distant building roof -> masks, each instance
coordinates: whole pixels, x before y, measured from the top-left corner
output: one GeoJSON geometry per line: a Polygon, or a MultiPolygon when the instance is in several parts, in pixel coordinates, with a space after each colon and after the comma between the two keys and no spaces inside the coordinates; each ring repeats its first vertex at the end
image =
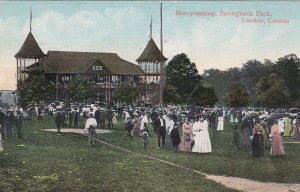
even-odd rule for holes
{"type": "Polygon", "coordinates": [[[16,53],[15,57],[26,58],[34,58],[39,59],[44,57],[45,55],[39,46],[31,32],[30,31],[26,38],[21,48],[17,54],[16,53]]]}
{"type": "Polygon", "coordinates": [[[26,68],[31,69],[38,65],[42,66],[43,70],[47,73],[74,73],[72,74],[85,73],[94,64],[98,62],[102,64],[111,74],[117,74],[122,75],[120,74],[137,75],[144,75],[143,71],[136,65],[121,58],[115,53],[109,53],[87,52],[81,52],[59,51],[48,51],[47,57],[38,62],[26,68]]]}
{"type": "Polygon", "coordinates": [[[149,41],[141,55],[136,61],[139,62],[149,62],[162,61],[166,61],[167,59],[168,58],[164,57],[159,49],[152,38],[152,36],[149,41]]]}

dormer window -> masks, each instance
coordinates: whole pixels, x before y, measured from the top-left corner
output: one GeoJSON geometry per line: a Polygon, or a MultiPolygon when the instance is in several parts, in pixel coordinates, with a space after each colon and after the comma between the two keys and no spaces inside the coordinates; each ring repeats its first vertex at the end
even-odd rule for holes
{"type": "Polygon", "coordinates": [[[92,70],[95,71],[101,71],[102,70],[102,66],[100,65],[94,65],[93,67],[92,65],[92,70]]]}

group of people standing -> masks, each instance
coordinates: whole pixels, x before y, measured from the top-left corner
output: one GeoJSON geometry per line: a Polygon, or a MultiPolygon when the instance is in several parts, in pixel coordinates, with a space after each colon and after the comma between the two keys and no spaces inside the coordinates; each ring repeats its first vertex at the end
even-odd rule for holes
{"type": "MultiPolygon", "coordinates": [[[[252,134],[253,136],[252,144],[253,156],[257,157],[261,157],[264,156],[265,152],[265,131],[263,127],[260,123],[260,120],[256,120],[256,124],[254,126],[252,134]]],[[[278,123],[275,119],[272,123],[270,135],[271,146],[270,153],[271,156],[280,156],[285,155],[285,151],[283,146],[282,139],[281,131],[279,127],[278,123]]]]}
{"type": "Polygon", "coordinates": [[[76,108],[78,107],[65,109],[66,108],[60,108],[56,109],[55,118],[55,122],[57,127],[57,131],[59,135],[60,133],[60,129],[64,127],[73,128],[71,127],[78,128],[79,126],[79,121],[81,116],[87,120],[90,116],[91,113],[95,119],[97,124],[95,128],[102,129],[106,128],[106,120],[107,122],[107,127],[111,129],[113,129],[113,125],[114,123],[115,125],[116,121],[115,113],[109,108],[105,111],[104,109],[99,107],[95,105],[95,106],[90,107],[76,108]]]}
{"type": "Polygon", "coordinates": [[[18,139],[22,139],[23,137],[23,116],[22,109],[19,109],[15,111],[14,110],[13,108],[9,108],[5,114],[2,110],[2,108],[0,108],[0,151],[2,151],[4,150],[3,145],[3,141],[7,139],[12,139],[13,137],[13,127],[17,128],[16,129],[17,137],[18,139]]]}
{"type": "MultiPolygon", "coordinates": [[[[252,147],[253,156],[257,157],[261,157],[265,155],[266,143],[270,141],[270,156],[280,156],[285,155],[285,152],[282,141],[282,137],[284,130],[278,119],[273,119],[269,121],[270,128],[264,128],[261,123],[261,119],[257,118],[251,118],[253,119],[248,119],[243,122],[242,126],[242,130],[240,140],[240,147],[245,147],[243,148],[252,147]]],[[[300,139],[300,135],[299,118],[295,118],[295,123],[291,126],[294,131],[294,139],[300,139]]]]}
{"type": "Polygon", "coordinates": [[[9,109],[5,114],[2,110],[2,108],[0,108],[0,133],[2,140],[9,139],[11,139],[13,136],[13,127],[16,127],[17,138],[20,139],[24,138],[23,137],[23,128],[22,130],[23,124],[23,115],[22,110],[16,109],[18,110],[9,109]]]}
{"type": "Polygon", "coordinates": [[[179,151],[201,153],[211,153],[211,144],[209,136],[208,129],[209,124],[207,119],[203,115],[201,116],[199,115],[194,117],[191,123],[191,119],[186,117],[184,122],[182,123],[178,120],[174,114],[168,113],[161,113],[153,111],[149,114],[143,113],[139,114],[137,113],[133,113],[133,119],[131,116],[125,109],[124,113],[125,121],[125,126],[127,133],[132,141],[132,136],[142,136],[144,141],[144,148],[147,149],[147,144],[149,139],[149,135],[148,122],[150,122],[153,128],[154,132],[157,136],[157,144],[159,148],[170,149],[175,151],[179,151]]]}

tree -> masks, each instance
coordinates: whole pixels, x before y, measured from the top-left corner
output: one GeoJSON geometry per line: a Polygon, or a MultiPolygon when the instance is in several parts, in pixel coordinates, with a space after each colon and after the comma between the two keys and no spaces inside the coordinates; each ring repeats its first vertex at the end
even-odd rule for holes
{"type": "Polygon", "coordinates": [[[32,102],[39,103],[50,98],[51,94],[54,90],[54,88],[48,80],[43,75],[43,71],[37,70],[35,70],[30,72],[28,78],[25,80],[19,80],[18,82],[17,89],[18,97],[19,95],[18,104],[25,108],[30,102],[32,102]]]}
{"type": "Polygon", "coordinates": [[[261,79],[257,85],[258,93],[257,92],[258,101],[258,105],[265,107],[272,107],[270,108],[277,107],[285,107],[290,106],[290,93],[283,78],[274,73],[273,73],[269,75],[269,76],[261,78],[261,79]]]}
{"type": "Polygon", "coordinates": [[[256,94],[255,86],[258,82],[261,77],[262,77],[263,73],[264,64],[259,61],[255,59],[252,60],[248,60],[245,64],[244,62],[242,69],[241,70],[241,80],[240,78],[241,85],[247,92],[249,95],[249,101],[250,105],[254,105],[256,103],[256,99],[255,92],[256,94]]]}
{"type": "Polygon", "coordinates": [[[285,85],[289,92],[290,93],[291,101],[295,101],[293,104],[295,104],[296,101],[300,96],[300,59],[294,54],[290,54],[278,59],[278,60],[274,66],[273,64],[273,71],[285,81],[285,85]]]}
{"type": "Polygon", "coordinates": [[[234,85],[228,90],[227,95],[227,104],[231,107],[243,107],[247,106],[247,105],[249,101],[249,95],[242,87],[238,85],[234,85]]]}
{"type": "Polygon", "coordinates": [[[114,94],[114,100],[117,102],[121,103],[132,104],[136,99],[138,94],[137,89],[131,86],[126,84],[121,84],[123,85],[120,85],[114,94]]]}
{"type": "Polygon", "coordinates": [[[69,83],[68,86],[68,91],[70,99],[75,102],[81,102],[85,100],[85,99],[89,99],[92,96],[93,92],[93,84],[85,80],[81,77],[77,76],[79,77],[72,78],[69,83]]]}
{"type": "Polygon", "coordinates": [[[176,104],[180,102],[181,100],[181,96],[178,91],[176,87],[172,85],[168,84],[165,86],[163,98],[164,98],[164,103],[172,104],[176,104]]]}
{"type": "Polygon", "coordinates": [[[166,75],[167,83],[177,88],[178,92],[182,98],[182,102],[186,102],[189,94],[193,91],[194,87],[200,83],[201,77],[198,73],[195,63],[192,63],[189,59],[186,54],[182,53],[181,54],[175,55],[166,67],[166,75]]]}
{"type": "Polygon", "coordinates": [[[200,84],[198,84],[194,89],[190,95],[189,96],[189,100],[192,105],[205,106],[213,107],[218,100],[218,99],[213,88],[205,87],[204,87],[200,84]]]}

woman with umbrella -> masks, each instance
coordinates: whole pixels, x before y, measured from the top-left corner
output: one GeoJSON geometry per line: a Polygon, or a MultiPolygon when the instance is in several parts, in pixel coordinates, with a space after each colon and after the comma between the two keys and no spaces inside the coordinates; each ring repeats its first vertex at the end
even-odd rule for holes
{"type": "Polygon", "coordinates": [[[252,135],[252,131],[254,127],[255,123],[254,122],[254,118],[258,117],[260,115],[257,113],[253,113],[255,112],[244,115],[242,119],[242,123],[240,141],[240,147],[245,148],[250,148],[251,146],[250,136],[252,135]]]}
{"type": "Polygon", "coordinates": [[[252,130],[254,126],[254,122],[252,118],[244,118],[243,121],[241,129],[242,130],[240,138],[240,147],[245,148],[250,148],[251,146],[250,136],[252,135],[252,130]]]}

